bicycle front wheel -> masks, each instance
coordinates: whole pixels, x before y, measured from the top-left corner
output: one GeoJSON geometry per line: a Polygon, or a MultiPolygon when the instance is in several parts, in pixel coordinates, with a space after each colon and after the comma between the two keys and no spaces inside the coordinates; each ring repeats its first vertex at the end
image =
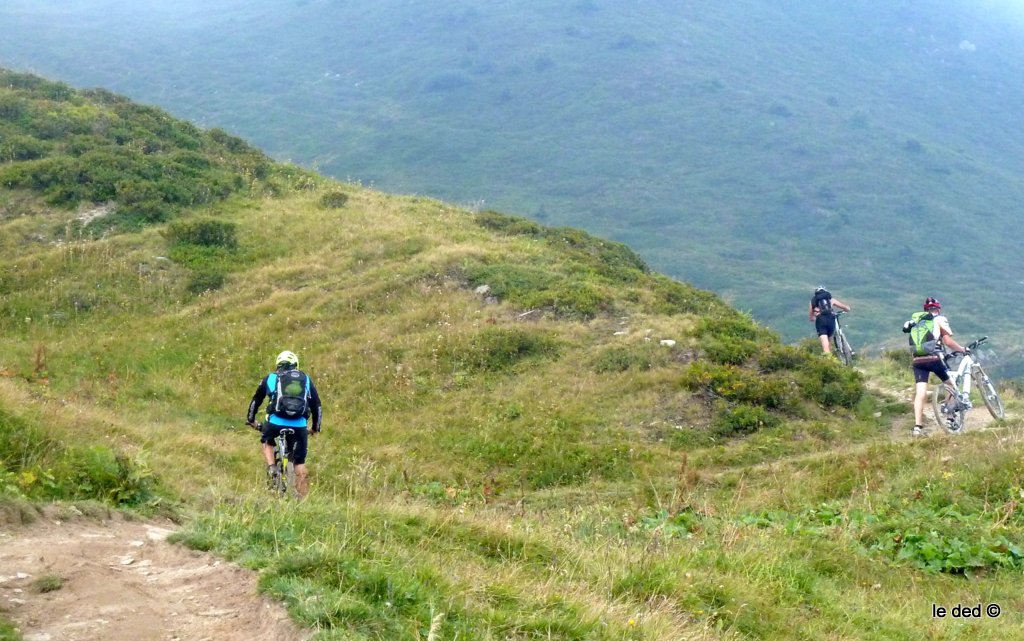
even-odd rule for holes
{"type": "Polygon", "coordinates": [[[1005,416],[1005,411],[1003,403],[992,381],[980,366],[976,366],[973,375],[978,384],[978,390],[986,407],[993,418],[1002,420],[1005,416]]]}
{"type": "Polygon", "coordinates": [[[842,363],[847,366],[852,365],[853,356],[853,352],[851,347],[843,332],[840,329],[835,335],[837,355],[842,363]]]}
{"type": "Polygon", "coordinates": [[[958,434],[962,432],[965,424],[966,410],[963,406],[955,397],[951,396],[947,399],[948,393],[944,385],[939,385],[931,392],[933,412],[937,423],[949,433],[958,434]]]}

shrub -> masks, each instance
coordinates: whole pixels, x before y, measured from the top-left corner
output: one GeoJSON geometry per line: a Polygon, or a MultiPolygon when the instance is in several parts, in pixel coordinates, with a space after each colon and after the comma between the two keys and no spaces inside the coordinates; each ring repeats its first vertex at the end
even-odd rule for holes
{"type": "Polygon", "coordinates": [[[536,236],[540,235],[542,230],[541,226],[524,218],[507,215],[492,210],[488,210],[477,214],[474,218],[474,222],[482,227],[508,235],[521,235],[536,236]]]}
{"type": "Polygon", "coordinates": [[[856,371],[841,365],[833,359],[821,358],[813,358],[806,361],[797,375],[797,381],[804,395],[808,398],[828,407],[838,406],[852,408],[858,403],[865,391],[861,375],[856,371]]]}
{"type": "Polygon", "coordinates": [[[702,341],[702,347],[708,359],[715,363],[739,365],[745,362],[757,353],[760,343],[775,340],[773,336],[758,326],[749,318],[736,314],[732,315],[709,317],[705,316],[699,320],[694,332],[702,341]]]}
{"type": "Polygon", "coordinates": [[[728,437],[750,434],[765,428],[777,427],[781,422],[780,418],[767,412],[764,408],[743,403],[726,408],[716,416],[713,425],[713,431],[717,436],[728,437]]]}
{"type": "Polygon", "coordinates": [[[759,364],[763,372],[774,372],[782,370],[795,370],[806,361],[807,355],[799,349],[794,347],[780,344],[781,345],[773,345],[763,350],[758,359],[759,364]]]}
{"type": "Polygon", "coordinates": [[[702,343],[703,350],[709,360],[716,363],[739,365],[745,362],[757,352],[758,345],[752,341],[747,339],[727,337],[713,337],[706,340],[702,343]]]}
{"type": "Polygon", "coordinates": [[[318,201],[320,208],[331,209],[336,209],[343,208],[347,203],[350,197],[346,193],[339,191],[332,191],[322,195],[318,201]]]}
{"type": "Polygon", "coordinates": [[[215,271],[199,271],[192,274],[185,288],[191,293],[200,294],[209,291],[214,291],[222,288],[226,281],[226,276],[223,272],[215,271]]]}
{"type": "Polygon", "coordinates": [[[790,401],[787,383],[778,377],[764,377],[732,365],[711,364],[704,361],[694,361],[684,372],[681,378],[682,385],[691,390],[701,392],[730,401],[750,404],[772,409],[785,407],[790,401]]]}
{"type": "Polygon", "coordinates": [[[206,218],[175,222],[169,225],[164,235],[171,243],[189,244],[210,247],[218,247],[233,249],[237,247],[236,225],[234,223],[206,218]]]}

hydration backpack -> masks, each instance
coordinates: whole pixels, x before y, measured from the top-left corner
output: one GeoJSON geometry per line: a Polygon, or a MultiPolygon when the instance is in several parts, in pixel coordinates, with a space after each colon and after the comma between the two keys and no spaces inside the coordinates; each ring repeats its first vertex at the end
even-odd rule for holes
{"type": "Polygon", "coordinates": [[[921,311],[913,314],[911,320],[904,327],[904,332],[909,333],[909,346],[913,355],[917,357],[935,355],[939,350],[938,338],[935,334],[934,316],[930,313],[921,311]]]}
{"type": "Polygon", "coordinates": [[[820,290],[815,293],[813,299],[813,306],[823,315],[829,315],[833,313],[832,298],[831,293],[826,290],[820,290]]]}
{"type": "Polygon", "coordinates": [[[271,397],[267,412],[282,418],[291,419],[306,418],[309,414],[308,401],[310,393],[310,384],[308,376],[298,369],[292,369],[269,374],[267,384],[271,397]]]}

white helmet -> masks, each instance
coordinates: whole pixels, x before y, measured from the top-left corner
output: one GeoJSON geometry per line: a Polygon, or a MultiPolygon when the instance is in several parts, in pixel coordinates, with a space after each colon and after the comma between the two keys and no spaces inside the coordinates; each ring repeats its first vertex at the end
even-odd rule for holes
{"type": "Polygon", "coordinates": [[[294,367],[298,367],[298,358],[296,354],[290,351],[282,351],[277,357],[275,362],[276,366],[288,365],[294,367]]]}

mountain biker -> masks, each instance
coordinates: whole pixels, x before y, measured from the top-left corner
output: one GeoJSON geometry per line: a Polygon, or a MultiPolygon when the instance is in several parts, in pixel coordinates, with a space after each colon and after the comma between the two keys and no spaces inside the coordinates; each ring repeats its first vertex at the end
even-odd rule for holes
{"type": "Polygon", "coordinates": [[[249,405],[246,422],[256,428],[256,413],[263,401],[269,397],[267,409],[267,422],[263,427],[261,439],[263,455],[267,464],[268,477],[272,477],[277,471],[274,461],[274,440],[285,426],[295,429],[292,460],[294,464],[296,491],[301,499],[308,490],[307,469],[305,463],[307,453],[309,431],[317,435],[321,430],[322,404],[315,386],[310,378],[298,368],[298,356],[290,351],[283,351],[275,359],[276,370],[265,377],[260,383],[249,405]],[[281,383],[283,378],[300,381],[297,396],[290,386],[282,390],[281,383]]]}
{"type": "Polygon", "coordinates": [[[916,354],[913,336],[911,340],[911,350],[915,355],[912,362],[915,381],[914,412],[915,424],[911,432],[915,436],[926,436],[927,432],[923,425],[924,408],[927,392],[929,375],[934,374],[938,377],[953,398],[957,398],[961,403],[970,403],[965,397],[959,395],[951,378],[942,355],[942,344],[957,353],[967,353],[967,349],[957,343],[953,338],[953,334],[948,320],[941,312],[941,303],[936,299],[928,296],[923,303],[924,313],[914,314],[913,319],[904,324],[904,333],[910,333],[915,326],[928,329],[933,340],[924,343],[927,354],[922,356],[916,354]]]}
{"type": "Polygon", "coordinates": [[[809,307],[809,320],[815,323],[816,331],[824,354],[831,354],[831,340],[836,331],[836,320],[835,309],[850,312],[850,306],[833,297],[831,293],[823,286],[819,285],[814,291],[809,307]]]}

